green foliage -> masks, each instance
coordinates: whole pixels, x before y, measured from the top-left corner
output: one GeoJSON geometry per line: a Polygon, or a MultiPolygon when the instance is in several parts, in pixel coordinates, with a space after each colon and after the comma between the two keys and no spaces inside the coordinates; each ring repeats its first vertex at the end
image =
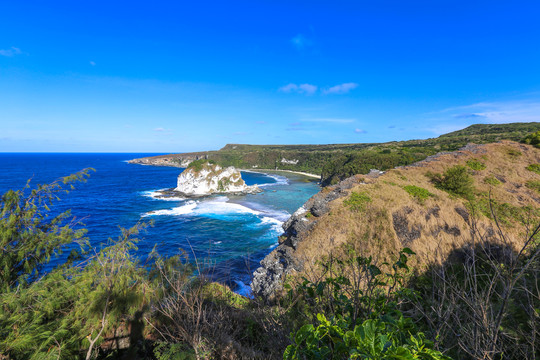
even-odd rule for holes
{"type": "Polygon", "coordinates": [[[527,166],[526,169],[535,173],[540,174],[540,164],[531,164],[527,166]]]}
{"type": "Polygon", "coordinates": [[[483,163],[477,160],[473,159],[466,161],[467,166],[473,170],[480,171],[486,169],[486,165],[483,163]]]}
{"type": "MultiPolygon", "coordinates": [[[[386,170],[399,166],[407,165],[424,159],[441,151],[454,151],[472,142],[478,144],[495,142],[504,139],[519,141],[527,134],[540,129],[540,123],[514,123],[512,124],[484,124],[474,125],[467,128],[432,139],[382,143],[336,144],[320,145],[255,145],[229,144],[218,151],[210,151],[203,154],[208,158],[223,166],[233,166],[241,168],[251,168],[302,171],[321,175],[321,184],[325,186],[334,184],[348,177],[358,174],[366,174],[372,169],[386,170]],[[296,164],[280,162],[283,158],[299,160],[296,164]]],[[[198,152],[195,156],[202,156],[198,152]]]]}
{"type": "Polygon", "coordinates": [[[352,192],[348,199],[344,201],[344,204],[349,207],[352,211],[363,211],[365,208],[366,204],[372,201],[372,200],[366,193],[362,192],[352,192]]]}
{"type": "Polygon", "coordinates": [[[185,344],[181,343],[171,343],[160,341],[154,348],[154,355],[157,360],[193,360],[197,359],[195,352],[191,349],[187,348],[185,344]]]}
{"type": "Polygon", "coordinates": [[[523,138],[521,142],[524,143],[532,145],[536,147],[540,147],[540,131],[536,131],[536,132],[530,134],[523,138]]]}
{"type": "Polygon", "coordinates": [[[188,165],[188,167],[186,168],[195,170],[196,172],[200,172],[206,164],[213,164],[217,163],[213,160],[201,159],[193,161],[188,165]]]}
{"type": "Polygon", "coordinates": [[[408,256],[414,254],[410,249],[406,248],[401,251],[397,260],[390,268],[390,272],[385,272],[373,263],[372,258],[358,256],[351,250],[348,258],[344,260],[331,259],[323,265],[327,276],[323,281],[311,282],[306,279],[296,290],[303,296],[304,313],[312,314],[311,322],[303,325],[291,335],[292,345],[288,346],[284,354],[284,359],[363,359],[368,358],[379,359],[448,359],[439,352],[432,350],[433,343],[425,340],[425,336],[417,330],[412,321],[404,317],[397,308],[397,302],[414,297],[413,293],[404,288],[404,281],[409,273],[408,256]]]}
{"type": "Polygon", "coordinates": [[[526,186],[530,189],[534,190],[539,193],[540,193],[540,181],[534,180],[529,180],[531,181],[527,181],[526,186]]]}
{"type": "Polygon", "coordinates": [[[424,359],[440,360],[450,359],[438,351],[432,349],[433,343],[425,339],[424,334],[416,331],[414,325],[411,320],[402,316],[398,318],[387,316],[380,319],[369,319],[351,329],[349,323],[340,317],[329,320],[322,314],[317,314],[318,325],[308,324],[304,326],[296,333],[292,339],[294,343],[288,346],[284,354],[284,360],[309,359],[317,360],[334,359],[424,359]]]}
{"type": "Polygon", "coordinates": [[[428,197],[433,197],[436,196],[427,190],[427,189],[413,185],[408,185],[403,187],[404,190],[408,193],[420,203],[423,204],[428,197]]]}
{"type": "Polygon", "coordinates": [[[447,169],[443,174],[436,174],[430,173],[426,174],[431,180],[435,187],[456,196],[465,198],[466,199],[472,199],[474,190],[473,183],[473,179],[465,166],[457,165],[447,169]]]}
{"type": "Polygon", "coordinates": [[[490,199],[486,194],[480,194],[473,204],[482,214],[490,219],[493,219],[493,213],[498,221],[502,224],[508,227],[513,227],[517,223],[524,225],[528,224],[532,221],[540,221],[540,209],[529,206],[515,206],[508,203],[502,203],[494,199],[490,199]]]}
{"type": "MultiPolygon", "coordinates": [[[[68,221],[70,214],[69,210],[56,215],[51,215],[49,211],[54,202],[59,199],[59,194],[68,192],[63,185],[68,185],[73,188],[72,182],[85,181],[91,169],[87,169],[73,175],[62,178],[50,184],[38,186],[30,191],[30,182],[28,182],[23,190],[16,191],[10,190],[0,197],[0,247],[3,251],[0,260],[0,291],[7,291],[18,285],[23,285],[39,277],[43,266],[50,261],[51,257],[55,257],[61,254],[67,244],[78,242],[83,245],[85,230],[76,230],[73,223],[68,221]]],[[[81,251],[73,250],[67,259],[67,265],[79,257],[81,251]]]]}
{"type": "Polygon", "coordinates": [[[484,183],[494,186],[497,186],[501,184],[501,181],[500,181],[495,177],[491,175],[484,178],[484,183]]]}
{"type": "Polygon", "coordinates": [[[152,292],[147,290],[144,280],[144,270],[139,267],[129,251],[135,248],[131,238],[139,229],[124,230],[118,242],[112,243],[87,260],[86,266],[78,266],[54,271],[26,287],[3,293],[0,304],[0,353],[10,354],[14,358],[57,358],[61,353],[63,358],[78,358],[82,349],[87,349],[91,354],[103,340],[104,335],[113,328],[126,321],[135,311],[140,310],[145,300],[152,292]]]}
{"type": "Polygon", "coordinates": [[[49,219],[49,205],[57,198],[56,193],[63,191],[59,183],[68,184],[73,181],[83,179],[88,175],[85,171],[47,185],[40,185],[29,193],[8,191],[2,198],[2,216],[0,223],[3,244],[8,251],[3,251],[0,259],[3,265],[10,264],[16,270],[11,274],[2,273],[2,287],[0,291],[0,353],[14,359],[33,359],[80,358],[84,349],[87,358],[91,357],[95,349],[103,340],[104,335],[114,326],[118,326],[137,310],[141,309],[142,304],[153,291],[146,289],[142,270],[129,252],[135,249],[132,238],[142,226],[123,231],[118,242],[112,242],[100,251],[93,254],[86,253],[86,261],[74,263],[75,256],[71,256],[65,263],[42,276],[39,271],[40,267],[52,257],[60,253],[65,244],[81,239],[84,230],[73,231],[70,224],[59,226],[68,214],[63,213],[49,219]]]}

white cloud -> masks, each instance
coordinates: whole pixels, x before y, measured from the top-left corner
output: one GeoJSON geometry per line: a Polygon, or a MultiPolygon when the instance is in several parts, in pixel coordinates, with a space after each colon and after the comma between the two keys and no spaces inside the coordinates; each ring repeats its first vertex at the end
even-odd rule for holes
{"type": "Polygon", "coordinates": [[[438,135],[457,130],[462,129],[470,125],[478,123],[484,123],[497,124],[517,122],[540,122],[540,101],[535,99],[530,100],[515,100],[488,102],[483,102],[462,106],[444,109],[435,113],[429,113],[430,117],[426,122],[435,123],[429,130],[438,135]]]}
{"type": "Polygon", "coordinates": [[[159,132],[163,132],[167,130],[161,127],[157,127],[159,128],[155,128],[154,131],[159,132]]]}
{"type": "Polygon", "coordinates": [[[311,40],[307,39],[304,35],[300,34],[299,34],[295,36],[290,40],[293,45],[299,50],[300,50],[312,45],[313,43],[311,40]]]}
{"type": "Polygon", "coordinates": [[[289,84],[284,86],[278,89],[280,91],[288,93],[294,92],[302,94],[311,95],[312,95],[317,91],[317,87],[316,85],[308,84],[299,84],[299,85],[292,83],[289,84]]]}
{"type": "Polygon", "coordinates": [[[19,48],[13,47],[9,48],[11,49],[0,49],[0,55],[2,56],[11,57],[17,55],[22,54],[22,52],[19,48]]]}
{"type": "Polygon", "coordinates": [[[349,92],[359,86],[358,85],[357,83],[349,82],[351,83],[345,83],[338,85],[334,86],[324,90],[325,95],[326,94],[344,94],[349,92]]]}
{"type": "Polygon", "coordinates": [[[363,134],[367,133],[367,131],[362,129],[356,128],[354,131],[354,132],[359,134],[363,134]]]}

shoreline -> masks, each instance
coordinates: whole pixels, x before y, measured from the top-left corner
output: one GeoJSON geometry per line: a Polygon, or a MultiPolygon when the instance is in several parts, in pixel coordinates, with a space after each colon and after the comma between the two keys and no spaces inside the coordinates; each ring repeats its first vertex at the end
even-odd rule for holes
{"type": "MultiPolygon", "coordinates": [[[[236,168],[240,171],[251,172],[262,172],[266,171],[277,172],[285,172],[304,176],[320,180],[322,175],[318,175],[310,173],[298,171],[289,170],[281,169],[272,169],[256,168],[246,169],[236,168]]],[[[132,159],[130,160],[124,160],[125,163],[131,164],[147,166],[170,167],[183,168],[183,167],[176,165],[160,163],[161,164],[149,163],[145,163],[137,161],[139,159],[132,159]]]]}
{"type": "Polygon", "coordinates": [[[239,171],[252,172],[262,172],[266,171],[279,172],[286,172],[301,175],[312,178],[321,179],[321,176],[319,175],[304,172],[289,170],[276,169],[278,170],[272,169],[260,169],[256,168],[258,169],[238,169],[239,171]]]}

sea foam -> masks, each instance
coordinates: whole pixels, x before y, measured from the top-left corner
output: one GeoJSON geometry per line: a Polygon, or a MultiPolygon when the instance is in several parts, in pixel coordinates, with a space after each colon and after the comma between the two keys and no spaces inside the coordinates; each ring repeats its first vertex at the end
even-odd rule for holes
{"type": "Polygon", "coordinates": [[[174,196],[168,197],[163,197],[160,191],[169,190],[167,188],[163,189],[162,189],[146,191],[141,192],[141,195],[147,197],[151,198],[155,200],[170,201],[179,201],[186,200],[185,198],[177,196],[178,197],[172,197],[174,196]]]}

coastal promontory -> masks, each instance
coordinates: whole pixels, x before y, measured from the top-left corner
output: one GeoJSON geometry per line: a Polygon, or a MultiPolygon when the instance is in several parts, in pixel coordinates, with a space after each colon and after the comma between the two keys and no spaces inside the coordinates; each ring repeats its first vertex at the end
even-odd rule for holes
{"type": "Polygon", "coordinates": [[[231,166],[224,168],[208,160],[198,160],[191,163],[178,177],[176,191],[189,196],[202,196],[217,193],[249,193],[261,191],[256,185],[248,186],[242,178],[240,171],[231,166]]]}

